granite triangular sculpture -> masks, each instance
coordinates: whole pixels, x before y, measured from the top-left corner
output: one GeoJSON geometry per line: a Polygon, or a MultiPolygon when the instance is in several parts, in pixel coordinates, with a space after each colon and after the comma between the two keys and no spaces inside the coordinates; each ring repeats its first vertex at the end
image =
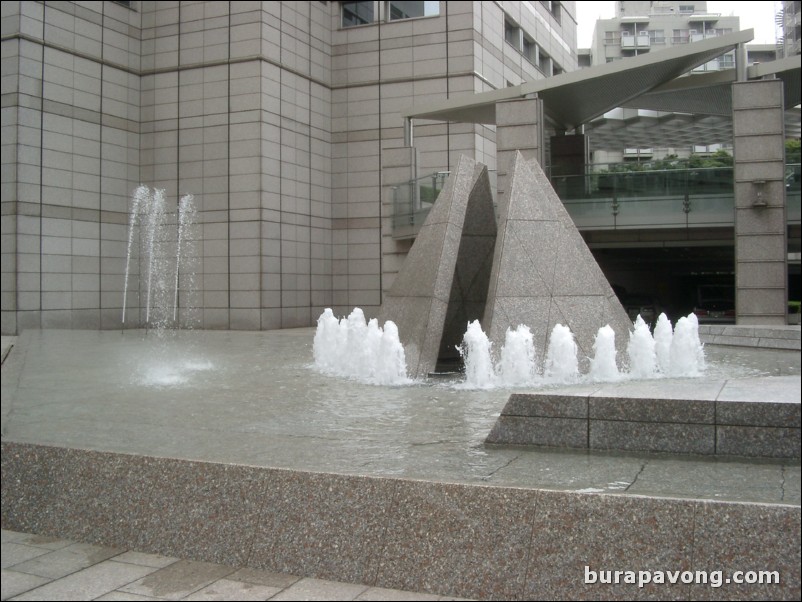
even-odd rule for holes
{"type": "Polygon", "coordinates": [[[580,361],[584,362],[593,355],[592,345],[599,328],[609,323],[616,333],[616,347],[621,353],[628,342],[631,323],[615,294],[543,171],[535,160],[527,161],[518,151],[513,157],[507,189],[506,201],[501,208],[491,278],[483,324],[495,348],[499,349],[504,342],[506,330],[524,324],[531,328],[539,354],[545,353],[549,334],[557,323],[568,326],[574,334],[579,350],[580,361]]]}
{"type": "Polygon", "coordinates": [[[435,370],[439,358],[457,355],[456,347],[460,344],[468,321],[480,319],[484,312],[496,235],[495,215],[487,167],[466,156],[462,156],[435,202],[390,290],[386,295],[380,311],[379,321],[391,320],[396,323],[405,351],[409,377],[424,377],[435,370]]]}

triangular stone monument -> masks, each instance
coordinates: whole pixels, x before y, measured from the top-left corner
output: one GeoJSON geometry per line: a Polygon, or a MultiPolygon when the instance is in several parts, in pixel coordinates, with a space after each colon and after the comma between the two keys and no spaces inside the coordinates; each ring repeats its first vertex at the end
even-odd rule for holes
{"type": "Polygon", "coordinates": [[[436,369],[438,358],[455,355],[469,320],[481,319],[484,312],[496,238],[496,223],[487,167],[463,155],[434,204],[390,290],[386,295],[380,311],[379,321],[393,320],[396,324],[405,350],[409,377],[425,377],[436,369]]]}
{"type": "Polygon", "coordinates": [[[616,346],[621,352],[627,345],[631,323],[626,313],[546,176],[535,160],[528,161],[516,151],[509,174],[507,201],[501,208],[490,285],[482,324],[495,348],[499,349],[504,342],[506,330],[525,323],[532,331],[539,354],[545,353],[548,337],[555,324],[560,323],[569,327],[575,335],[580,357],[584,359],[593,356],[592,346],[599,327],[609,324],[616,332],[616,346]]]}

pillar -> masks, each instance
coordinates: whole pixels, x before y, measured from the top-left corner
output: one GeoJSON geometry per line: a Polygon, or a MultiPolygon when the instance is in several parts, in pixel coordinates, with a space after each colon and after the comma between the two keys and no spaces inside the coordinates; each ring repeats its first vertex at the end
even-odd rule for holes
{"type": "Polygon", "coordinates": [[[784,325],[787,321],[787,222],[784,178],[785,166],[784,105],[782,80],[760,80],[734,83],[732,91],[734,152],[735,248],[735,294],[737,323],[745,325],[784,325]]]}

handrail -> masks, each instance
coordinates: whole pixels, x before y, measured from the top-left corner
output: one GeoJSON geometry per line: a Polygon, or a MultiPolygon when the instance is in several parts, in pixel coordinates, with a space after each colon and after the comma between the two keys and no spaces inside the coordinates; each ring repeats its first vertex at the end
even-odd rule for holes
{"type": "MultiPolygon", "coordinates": [[[[598,171],[582,175],[554,175],[550,178],[552,185],[579,229],[657,228],[730,227],[734,224],[733,167],[696,167],[670,169],[645,169],[641,171],[598,171]]],[[[393,219],[394,237],[399,238],[414,238],[445,183],[449,171],[437,171],[392,187],[394,210],[393,219]]],[[[800,185],[802,170],[798,164],[787,164],[785,178],[787,218],[789,224],[800,224],[800,185]]]]}

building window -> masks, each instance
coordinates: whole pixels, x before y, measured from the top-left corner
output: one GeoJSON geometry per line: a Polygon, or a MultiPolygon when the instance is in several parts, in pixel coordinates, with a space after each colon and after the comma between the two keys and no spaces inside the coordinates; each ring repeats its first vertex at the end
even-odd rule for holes
{"type": "Polygon", "coordinates": [[[519,27],[508,19],[505,19],[505,41],[509,44],[513,46],[516,50],[521,51],[521,31],[519,27]]]}
{"type": "Polygon", "coordinates": [[[439,1],[391,1],[387,3],[388,8],[387,19],[391,21],[421,17],[435,16],[439,15],[439,1]]]}
{"type": "Polygon", "coordinates": [[[616,30],[617,31],[605,31],[604,44],[607,45],[619,45],[621,36],[620,32],[616,30]]]}
{"type": "Polygon", "coordinates": [[[674,29],[672,35],[672,44],[685,44],[690,42],[690,30],[686,29],[674,29]]]}
{"type": "Polygon", "coordinates": [[[536,43],[527,36],[523,34],[523,46],[522,53],[527,60],[531,63],[535,65],[537,64],[538,56],[536,43]]]}
{"type": "Polygon", "coordinates": [[[665,37],[664,30],[660,29],[661,30],[649,30],[648,32],[650,40],[650,44],[654,45],[657,44],[665,44],[666,42],[665,37]]]}
{"type": "Polygon", "coordinates": [[[687,14],[691,14],[695,12],[695,6],[693,5],[679,5],[679,9],[680,13],[687,14]]]}
{"type": "Polygon", "coordinates": [[[541,50],[539,54],[538,61],[538,67],[542,73],[548,77],[552,75],[552,62],[550,57],[546,53],[541,50]]]}
{"type": "Polygon", "coordinates": [[[375,19],[374,1],[361,1],[341,2],[342,14],[342,19],[341,23],[343,28],[373,23],[375,19]]]}

